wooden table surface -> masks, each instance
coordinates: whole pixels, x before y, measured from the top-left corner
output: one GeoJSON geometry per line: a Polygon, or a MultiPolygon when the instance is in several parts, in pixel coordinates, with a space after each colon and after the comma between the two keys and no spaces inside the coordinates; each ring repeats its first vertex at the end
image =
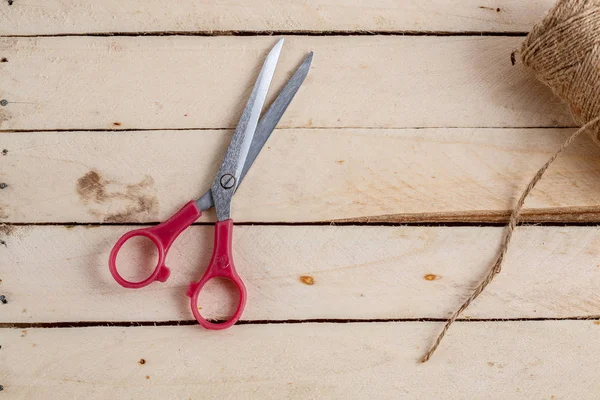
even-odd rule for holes
{"type": "MultiPolygon", "coordinates": [[[[530,178],[575,127],[566,108],[519,63],[511,65],[511,53],[555,0],[286,0],[177,0],[1,0],[0,5],[0,99],[8,100],[0,115],[0,257],[0,292],[8,302],[0,305],[0,398],[14,399],[598,399],[600,347],[600,256],[600,150],[585,136],[554,164],[526,203],[525,221],[536,223],[518,228],[502,273],[454,325],[430,363],[417,363],[452,311],[465,299],[494,259],[509,210],[530,178]],[[184,293],[189,282],[200,277],[211,253],[214,213],[209,213],[177,240],[168,261],[173,271],[169,281],[139,290],[124,290],[112,280],[107,267],[107,255],[117,237],[134,226],[156,223],[208,189],[264,56],[280,36],[286,40],[269,100],[310,50],[315,51],[311,72],[234,199],[234,258],[250,294],[242,323],[222,332],[206,331],[195,325],[184,293]]],[[[232,305],[222,301],[223,286],[213,285],[202,304],[207,315],[221,319],[232,305]]],[[[122,262],[132,263],[146,257],[145,250],[127,252],[122,262]]]]}

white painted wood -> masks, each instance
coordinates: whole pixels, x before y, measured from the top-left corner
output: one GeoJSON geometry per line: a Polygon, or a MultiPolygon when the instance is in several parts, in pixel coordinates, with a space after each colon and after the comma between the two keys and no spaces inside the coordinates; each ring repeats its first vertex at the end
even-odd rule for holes
{"type": "Polygon", "coordinates": [[[546,322],[457,323],[441,349],[429,363],[420,364],[416,361],[428,343],[428,337],[439,329],[439,324],[426,323],[300,324],[238,326],[226,331],[208,332],[195,327],[170,327],[47,329],[1,329],[3,367],[0,373],[6,399],[48,398],[57,399],[87,398],[152,399],[388,399],[597,399],[597,384],[600,374],[597,364],[600,353],[598,342],[600,326],[591,321],[544,321],[546,322]]]}
{"type": "MultiPolygon", "coordinates": [[[[353,129],[284,129],[275,131],[242,184],[233,202],[233,218],[239,222],[302,222],[344,219],[381,222],[421,221],[502,221],[532,176],[573,130],[569,129],[423,129],[419,130],[353,129]]],[[[201,195],[211,184],[230,137],[230,131],[145,131],[141,132],[67,132],[3,133],[0,154],[1,180],[7,184],[0,197],[0,219],[10,222],[152,222],[164,220],[188,201],[201,195]],[[97,180],[89,179],[98,173],[97,180]]],[[[588,137],[583,137],[558,159],[526,202],[531,220],[600,221],[597,195],[600,191],[600,152],[588,137]]],[[[210,212],[201,221],[214,221],[214,213],[210,212]]]]}
{"type": "MultiPolygon", "coordinates": [[[[302,227],[278,226],[237,226],[234,237],[234,257],[237,268],[247,285],[249,298],[243,320],[369,319],[446,318],[467,295],[494,259],[502,228],[325,226],[302,227]]],[[[196,226],[185,232],[175,244],[167,261],[173,273],[165,284],[156,283],[141,290],[123,289],[112,279],[107,266],[108,253],[119,236],[131,227],[81,227],[24,226],[0,235],[6,246],[0,246],[0,293],[7,297],[9,303],[1,305],[0,322],[154,321],[193,320],[185,292],[189,283],[199,279],[209,261],[213,237],[213,226],[196,226]]],[[[520,227],[517,231],[502,273],[477,301],[465,313],[464,318],[560,318],[598,315],[600,307],[600,270],[598,257],[600,227],[520,227]]],[[[200,305],[207,316],[221,318],[227,315],[229,303],[218,306],[228,292],[216,284],[209,296],[200,305]]],[[[120,260],[125,265],[134,261],[134,253],[120,260]]]]}
{"type": "Polygon", "coordinates": [[[176,3],[167,4],[159,0],[131,0],[124,2],[116,0],[104,0],[100,2],[89,0],[15,0],[11,7],[5,2],[0,4],[0,35],[30,35],[72,33],[186,31],[197,32],[230,31],[282,31],[305,32],[340,31],[447,31],[451,32],[472,31],[496,32],[529,31],[531,27],[554,4],[553,0],[530,0],[526,2],[518,0],[407,0],[403,1],[377,0],[366,2],[358,0],[314,0],[292,1],[269,0],[265,1],[239,0],[200,1],[180,0],[176,3]]]}
{"type": "MultiPolygon", "coordinates": [[[[18,129],[213,128],[234,127],[266,53],[277,38],[265,37],[49,37],[45,38],[1,38],[0,55],[9,61],[0,64],[0,87],[8,105],[0,108],[0,130],[18,129]]],[[[286,40],[270,99],[311,49],[315,55],[309,76],[280,123],[280,127],[509,127],[534,126],[569,126],[573,124],[566,108],[521,65],[511,66],[510,53],[520,45],[521,37],[404,37],[400,36],[326,37],[289,36],[286,40]]]]}

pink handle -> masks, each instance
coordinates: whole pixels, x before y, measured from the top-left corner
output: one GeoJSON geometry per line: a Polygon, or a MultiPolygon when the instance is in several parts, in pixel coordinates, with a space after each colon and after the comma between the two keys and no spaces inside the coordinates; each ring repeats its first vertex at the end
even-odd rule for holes
{"type": "Polygon", "coordinates": [[[190,201],[176,213],[166,221],[158,225],[148,228],[139,229],[126,233],[117,241],[112,250],[109,257],[109,269],[114,279],[122,286],[126,288],[140,288],[146,286],[155,281],[165,282],[168,278],[170,274],[170,270],[165,264],[166,256],[172,244],[182,231],[188,227],[202,215],[201,211],[197,207],[195,201],[190,201]],[[145,280],[138,282],[132,282],[125,279],[118,273],[116,265],[117,254],[126,241],[137,236],[142,236],[151,240],[155,245],[158,250],[158,259],[157,264],[152,274],[145,280]]]}
{"type": "Polygon", "coordinates": [[[211,260],[207,269],[200,281],[191,283],[186,296],[190,297],[192,313],[201,326],[207,329],[214,330],[226,329],[235,324],[239,319],[243,311],[246,301],[247,294],[245,286],[236,271],[233,262],[231,247],[232,240],[233,222],[231,219],[217,222],[215,226],[215,236],[213,252],[211,260]],[[240,295],[239,303],[235,312],[229,320],[223,323],[212,323],[208,321],[200,314],[197,304],[199,294],[207,282],[214,278],[225,278],[231,280],[236,285],[240,295]]]}

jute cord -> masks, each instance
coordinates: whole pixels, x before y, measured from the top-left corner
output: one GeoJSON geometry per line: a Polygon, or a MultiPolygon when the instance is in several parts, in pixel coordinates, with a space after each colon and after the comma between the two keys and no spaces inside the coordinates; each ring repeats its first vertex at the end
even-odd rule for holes
{"type": "Polygon", "coordinates": [[[554,155],[540,168],[521,195],[511,215],[503,237],[497,258],[482,281],[474,290],[464,303],[460,306],[448,320],[433,344],[425,355],[422,357],[421,362],[427,362],[436,350],[450,327],[458,317],[483,291],[492,281],[497,274],[501,272],[502,262],[503,262],[515,229],[518,223],[525,200],[549,167],[555,160],[581,133],[586,131],[595,124],[600,122],[600,116],[586,124],[578,130],[565,141],[554,155]]]}
{"type": "MultiPolygon", "coordinates": [[[[596,143],[600,144],[598,124],[600,120],[600,0],[559,0],[555,6],[550,10],[542,22],[534,27],[523,43],[519,52],[524,65],[532,69],[538,79],[551,88],[556,95],[568,103],[575,120],[582,126],[564,142],[556,152],[539,170],[531,180],[515,205],[505,230],[497,257],[484,278],[465,301],[450,317],[431,347],[420,361],[427,362],[436,350],[450,327],[458,317],[484,290],[500,272],[515,229],[519,221],[525,200],[557,157],[584,132],[589,131],[596,143]]],[[[515,64],[515,51],[510,60],[515,64]]]]}

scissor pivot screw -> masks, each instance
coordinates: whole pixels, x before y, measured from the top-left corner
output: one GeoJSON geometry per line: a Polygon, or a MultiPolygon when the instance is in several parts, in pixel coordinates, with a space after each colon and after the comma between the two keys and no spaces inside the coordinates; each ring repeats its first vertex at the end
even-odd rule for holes
{"type": "Polygon", "coordinates": [[[236,182],[236,180],[234,176],[230,174],[225,174],[221,177],[220,182],[221,186],[225,189],[230,189],[234,187],[236,182]]]}

